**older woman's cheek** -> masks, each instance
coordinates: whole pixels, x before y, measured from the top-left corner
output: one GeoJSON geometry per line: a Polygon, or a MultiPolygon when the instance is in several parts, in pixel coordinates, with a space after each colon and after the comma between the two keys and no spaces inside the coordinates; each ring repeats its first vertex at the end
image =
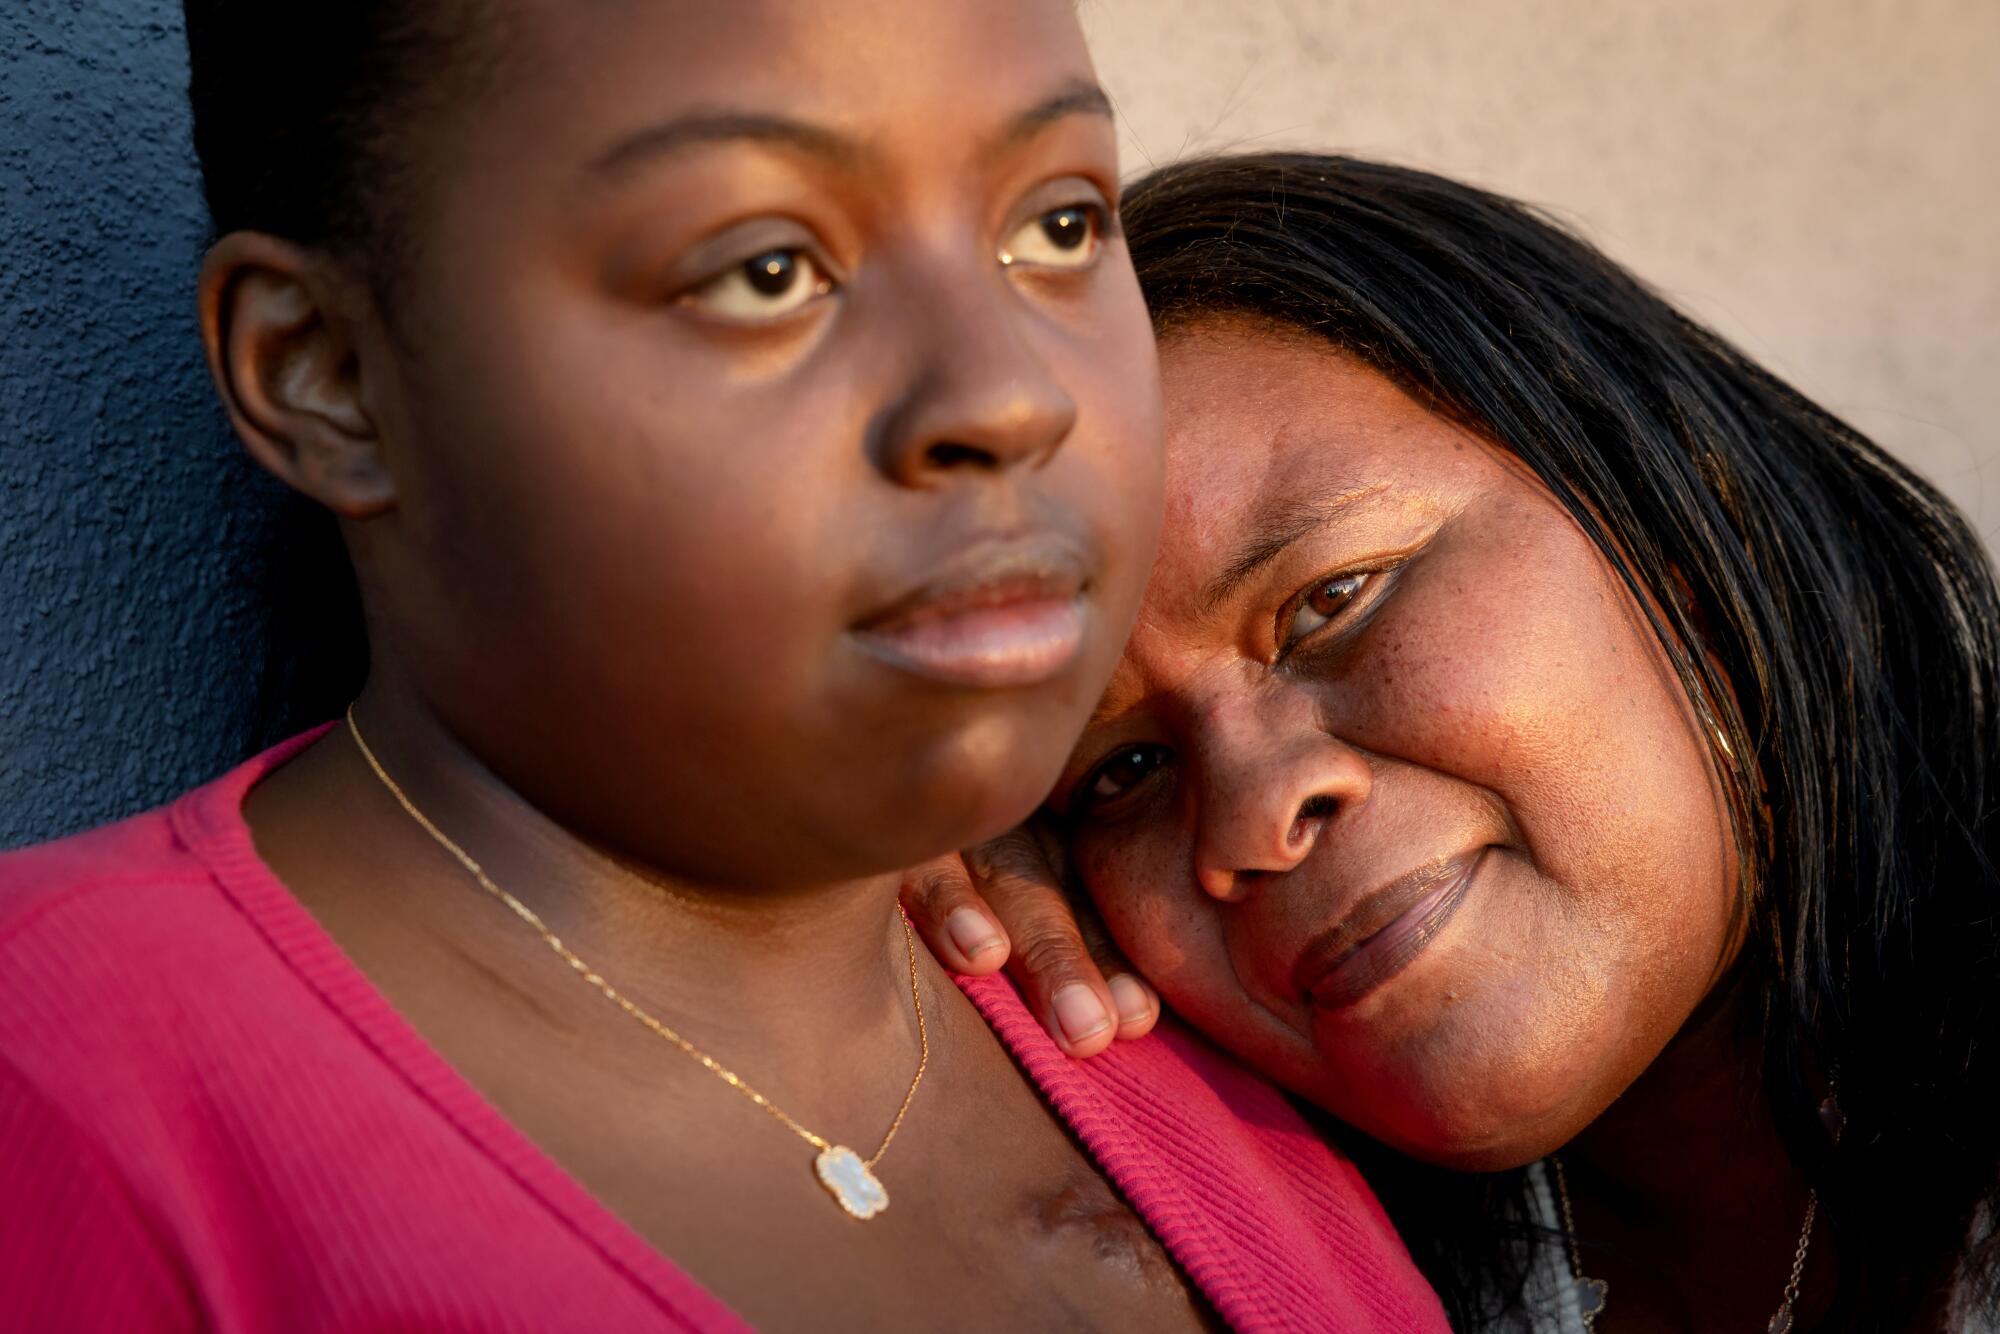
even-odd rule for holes
{"type": "Polygon", "coordinates": [[[1721,822],[1686,818],[1708,793],[1705,753],[1677,701],[1678,691],[1663,656],[1650,648],[1651,632],[1586,537],[1570,526],[1534,521],[1533,498],[1502,504],[1457,535],[1413,576],[1347,676],[1349,740],[1493,792],[1540,872],[1581,893],[1610,873],[1627,884],[1692,866],[1714,867],[1721,822]],[[1496,545],[1510,554],[1504,563],[1489,557],[1496,545]]]}
{"type": "Polygon", "coordinates": [[[1074,870],[1120,949],[1144,972],[1153,973],[1155,962],[1166,962],[1170,936],[1162,927],[1166,903],[1187,876],[1172,876],[1172,859],[1156,840],[1136,838],[1130,834],[1088,827],[1075,834],[1071,849],[1074,870]]]}
{"type": "Polygon", "coordinates": [[[1177,831],[1155,824],[1148,828],[1080,832],[1073,847],[1076,869],[1119,949],[1161,990],[1169,1005],[1201,1004],[1222,987],[1228,964],[1221,924],[1212,904],[1205,899],[1191,874],[1192,842],[1177,831]]]}
{"type": "Polygon", "coordinates": [[[1589,541],[1571,525],[1541,520],[1532,501],[1495,499],[1415,564],[1329,693],[1349,740],[1434,778],[1431,796],[1487,803],[1505,847],[1446,947],[1454,975],[1387,995],[1362,1036],[1335,1025],[1320,1037],[1344,1076],[1327,1087],[1338,1111],[1377,1133],[1473,1167],[1534,1146],[1532,1128],[1588,1116],[1643,1067],[1705,992],[1731,907],[1727,828],[1709,780],[1706,753],[1650,628],[1589,541]],[[1592,1049],[1594,1081],[1581,1080],[1580,1049],[1592,1049]],[[1512,1144],[1506,1126],[1527,1136],[1512,1144]]]}
{"type": "Polygon", "coordinates": [[[1183,830],[1174,829],[1115,839],[1083,838],[1072,848],[1077,869],[1119,947],[1159,991],[1165,1003],[1182,1021],[1266,1076],[1300,1091],[1312,1089],[1319,1060],[1308,1033],[1291,1017],[1276,1012],[1245,985],[1231,947],[1252,948],[1254,939],[1231,940],[1229,909],[1204,895],[1192,874],[1193,843],[1183,830]]]}

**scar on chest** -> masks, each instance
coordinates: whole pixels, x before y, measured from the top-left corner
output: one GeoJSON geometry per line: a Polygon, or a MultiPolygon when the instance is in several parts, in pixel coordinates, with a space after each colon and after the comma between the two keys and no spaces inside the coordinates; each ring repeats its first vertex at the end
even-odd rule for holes
{"type": "Polygon", "coordinates": [[[1045,1191],[1037,1193],[1031,1201],[1031,1216],[1042,1235],[1065,1246],[1086,1245],[1097,1260],[1145,1283],[1183,1286],[1179,1275],[1160,1244],[1136,1213],[1103,1178],[1085,1165],[1073,1165],[1045,1191]]]}

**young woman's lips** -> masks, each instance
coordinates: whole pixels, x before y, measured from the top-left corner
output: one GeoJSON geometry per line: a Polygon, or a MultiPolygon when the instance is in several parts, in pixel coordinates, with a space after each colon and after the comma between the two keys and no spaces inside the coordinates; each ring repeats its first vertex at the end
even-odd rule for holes
{"type": "Polygon", "coordinates": [[[1299,957],[1292,974],[1296,989],[1316,1008],[1329,1011],[1349,1007],[1408,967],[1438,935],[1457,910],[1486,851],[1482,848],[1422,866],[1366,896],[1336,927],[1317,938],[1299,957]]]}
{"type": "Polygon", "coordinates": [[[987,689],[1038,685],[1069,670],[1083,648],[1087,615],[1083,597],[1087,574],[1084,559],[1066,542],[1028,540],[977,545],[951,561],[915,592],[854,628],[854,640],[870,655],[906,672],[951,685],[987,689]]]}

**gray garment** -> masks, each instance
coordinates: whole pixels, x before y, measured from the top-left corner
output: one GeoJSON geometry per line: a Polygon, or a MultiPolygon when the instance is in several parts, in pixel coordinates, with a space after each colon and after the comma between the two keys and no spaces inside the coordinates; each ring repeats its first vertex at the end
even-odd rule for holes
{"type": "MultiPolygon", "coordinates": [[[[1527,1315],[1511,1317],[1492,1327],[1494,1334],[1586,1334],[1574,1281],[1564,1248],[1556,1245],[1536,1245],[1529,1264],[1524,1303],[1527,1315]]],[[[1537,1162],[1526,1168],[1530,1224],[1556,1234],[1563,1232],[1553,1178],[1546,1161],[1537,1162]]]]}
{"type": "MultiPolygon", "coordinates": [[[[1532,1257],[1526,1289],[1526,1317],[1513,1317],[1492,1327],[1493,1334],[1586,1334],[1565,1248],[1555,1245],[1540,1245],[1532,1257]]],[[[1530,1222],[1560,1236],[1563,1224],[1552,1175],[1545,1161],[1533,1164],[1526,1170],[1530,1222]]],[[[1969,1309],[1969,1294],[1962,1282],[1955,1293],[1952,1311],[1943,1328],[1951,1334],[2000,1334],[2000,1326],[1969,1309]]],[[[1982,1209],[1968,1242],[1991,1235],[1994,1222],[1982,1209]]],[[[1774,1282],[1773,1312],[1782,1290],[1781,1282],[1774,1282]]],[[[1607,1307],[1616,1301],[1613,1293],[1607,1307]]]]}

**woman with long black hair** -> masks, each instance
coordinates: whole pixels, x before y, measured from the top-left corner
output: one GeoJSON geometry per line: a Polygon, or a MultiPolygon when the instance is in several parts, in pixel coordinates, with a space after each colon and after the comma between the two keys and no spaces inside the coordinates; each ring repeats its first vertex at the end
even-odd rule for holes
{"type": "Polygon", "coordinates": [[[1162,342],[1169,434],[1169,521],[1137,633],[1033,840],[1024,833],[968,854],[972,878],[934,867],[908,894],[940,955],[969,972],[997,968],[1008,938],[1029,999],[1074,1055],[1146,1029],[1151,996],[1103,949],[1094,964],[1054,887],[1065,856],[1121,950],[1176,1011],[1332,1117],[1463,1329],[1985,1329],[1995,1326],[1993,1209],[2000,1175],[2000,1020],[1992,995],[2000,948],[2000,605],[1989,560],[1959,513],[1909,471],[1588,246],[1520,204],[1425,173],[1339,157],[1271,154],[1190,162],[1151,175],[1128,194],[1125,227],[1162,342]],[[1108,1022],[1064,1028],[1088,993],[1108,1022]]]}

